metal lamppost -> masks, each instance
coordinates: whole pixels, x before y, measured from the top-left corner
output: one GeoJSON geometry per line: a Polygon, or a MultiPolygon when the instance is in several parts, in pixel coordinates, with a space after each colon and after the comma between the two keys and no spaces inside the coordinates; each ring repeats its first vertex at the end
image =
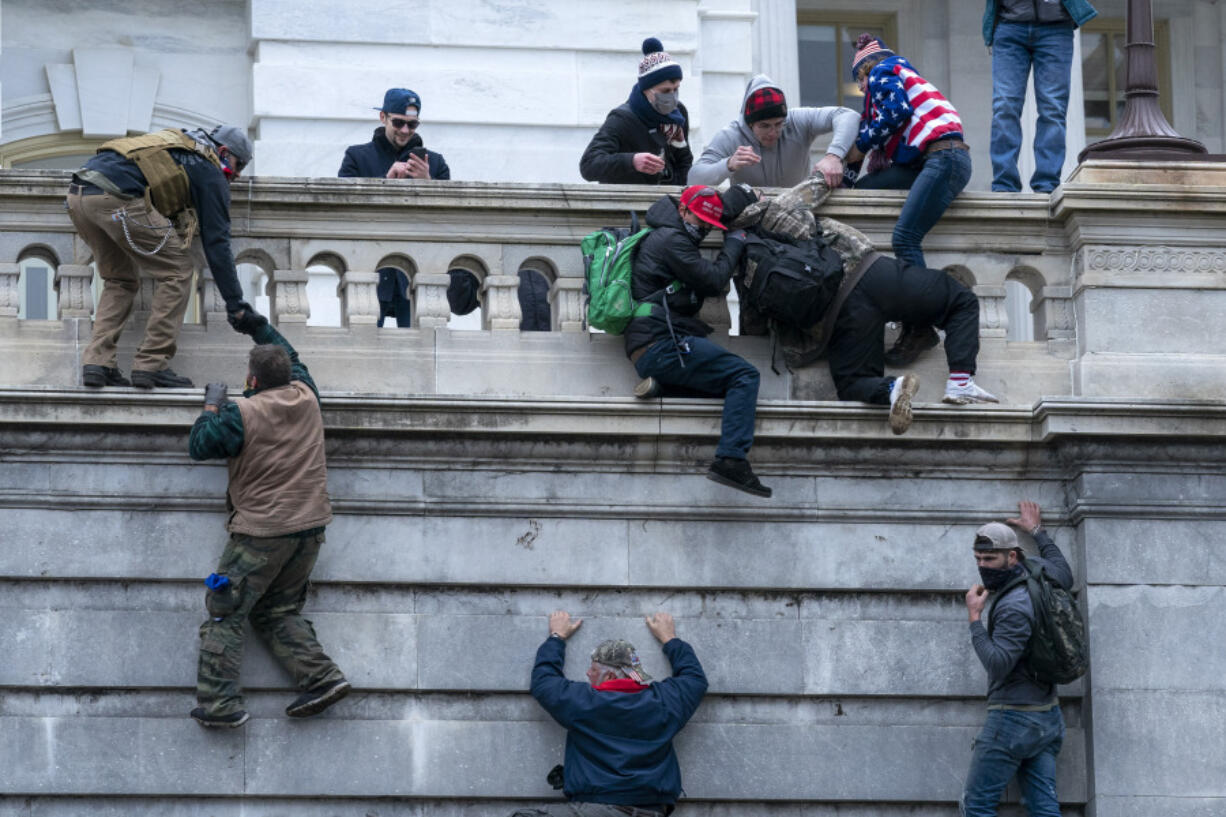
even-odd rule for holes
{"type": "Polygon", "coordinates": [[[1078,156],[1079,163],[1091,158],[1148,159],[1175,159],[1208,152],[1201,142],[1178,135],[1160,109],[1158,98],[1157,67],[1151,0],[1128,0],[1126,20],[1126,99],[1123,114],[1111,134],[1105,139],[1088,146],[1078,156]]]}

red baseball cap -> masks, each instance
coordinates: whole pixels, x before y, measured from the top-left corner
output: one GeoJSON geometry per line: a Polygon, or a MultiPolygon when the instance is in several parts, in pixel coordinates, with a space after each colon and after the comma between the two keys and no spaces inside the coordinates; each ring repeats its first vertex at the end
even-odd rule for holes
{"type": "Polygon", "coordinates": [[[723,212],[723,203],[717,191],[709,186],[699,185],[694,185],[684,189],[680,202],[702,221],[721,230],[727,230],[720,220],[723,212]]]}

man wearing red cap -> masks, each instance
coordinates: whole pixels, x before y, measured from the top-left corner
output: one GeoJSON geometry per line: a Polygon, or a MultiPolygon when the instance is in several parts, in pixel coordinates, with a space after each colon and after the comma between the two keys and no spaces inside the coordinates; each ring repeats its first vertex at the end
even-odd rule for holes
{"type": "Polygon", "coordinates": [[[754,475],[746,456],[752,444],[759,380],[758,370],[742,358],[705,339],[712,328],[697,318],[705,297],[722,297],[743,252],[746,235],[741,229],[725,236],[723,248],[714,262],[703,258],[698,247],[711,228],[725,229],[720,220],[724,204],[713,188],[696,185],[686,188],[679,199],[665,195],[649,208],[645,221],[654,230],[639,245],[632,276],[632,295],[636,301],[654,305],[649,315],[632,319],[625,332],[625,350],[643,381],[635,390],[636,396],[646,399],[662,395],[724,397],[722,428],[715,459],[707,474],[709,479],[765,498],[772,494],[754,475]]]}

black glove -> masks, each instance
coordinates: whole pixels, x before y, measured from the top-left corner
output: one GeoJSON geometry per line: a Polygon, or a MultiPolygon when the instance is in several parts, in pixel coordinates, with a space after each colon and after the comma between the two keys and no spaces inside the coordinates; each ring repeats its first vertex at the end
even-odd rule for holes
{"type": "Polygon", "coordinates": [[[564,789],[564,768],[562,764],[558,764],[550,770],[547,776],[547,781],[554,790],[564,789]]]}
{"type": "Polygon", "coordinates": [[[234,329],[241,333],[252,335],[268,323],[267,318],[261,315],[249,304],[243,301],[239,301],[232,305],[227,305],[227,320],[234,329]]]}
{"type": "Polygon", "coordinates": [[[206,384],[205,391],[205,406],[215,406],[219,408],[228,402],[227,391],[227,384],[214,382],[206,384]]]}
{"type": "Polygon", "coordinates": [[[727,232],[724,238],[724,252],[730,255],[739,256],[748,240],[748,236],[745,230],[740,229],[727,232]]]}

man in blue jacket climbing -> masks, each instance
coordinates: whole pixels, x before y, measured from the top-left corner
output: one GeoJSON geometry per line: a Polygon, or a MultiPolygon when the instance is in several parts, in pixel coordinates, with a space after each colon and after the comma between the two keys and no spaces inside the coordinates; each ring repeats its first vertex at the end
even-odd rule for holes
{"type": "Polygon", "coordinates": [[[649,630],[662,645],[674,671],[672,677],[655,682],[644,670],[633,645],[624,640],[605,640],[593,651],[586,683],[567,680],[563,673],[566,640],[581,626],[582,619],[573,620],[566,611],[556,611],[549,616],[550,635],[538,650],[531,683],[531,694],[554,719],[568,730],[562,787],[569,802],[549,807],[516,811],[515,816],[576,817],[661,817],[672,812],[681,790],[681,775],[671,740],[694,714],[707,688],[707,679],[691,646],[677,637],[673,617],[661,611],[645,618],[649,630]]]}

